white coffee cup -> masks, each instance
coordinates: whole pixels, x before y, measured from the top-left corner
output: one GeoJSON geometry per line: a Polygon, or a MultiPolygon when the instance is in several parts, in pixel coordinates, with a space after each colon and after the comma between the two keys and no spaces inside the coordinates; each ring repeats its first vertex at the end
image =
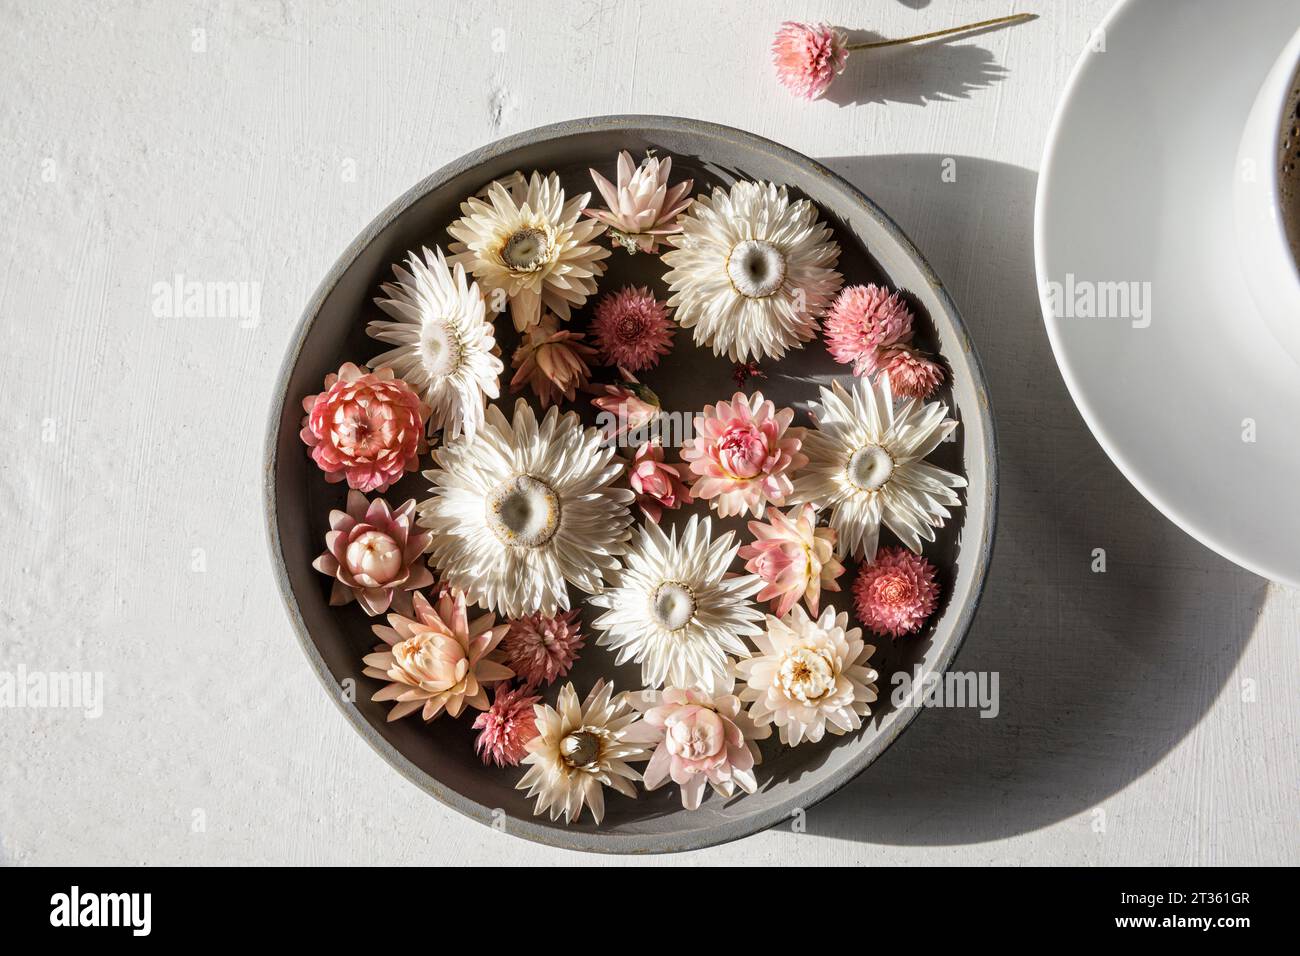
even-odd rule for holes
{"type": "MultiPolygon", "coordinates": [[[[1268,327],[1284,350],[1300,365],[1300,267],[1289,240],[1283,218],[1281,164],[1285,112],[1293,101],[1293,93],[1300,80],[1300,31],[1296,32],[1273,66],[1260,89],[1246,123],[1238,154],[1234,200],[1237,244],[1247,287],[1268,327]]],[[[1300,189],[1300,176],[1294,176],[1291,181],[1300,189]]]]}

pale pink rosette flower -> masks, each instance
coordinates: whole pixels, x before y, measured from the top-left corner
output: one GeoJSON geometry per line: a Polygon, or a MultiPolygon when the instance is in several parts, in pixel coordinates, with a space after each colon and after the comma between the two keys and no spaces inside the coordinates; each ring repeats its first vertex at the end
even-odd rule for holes
{"type": "Polygon", "coordinates": [[[392,682],[371,697],[373,701],[397,701],[386,720],[393,721],[421,709],[423,719],[430,722],[444,711],[456,718],[467,706],[486,711],[489,705],[485,686],[514,677],[514,671],[488,657],[508,630],[508,624],[495,625],[495,616],[489,612],[469,622],[464,593],[455,589],[440,598],[435,609],[419,591],[413,597],[414,619],[398,614],[388,614],[389,627],[374,625],[372,630],[384,642],[363,658],[365,676],[392,682]]]}
{"type": "Polygon", "coordinates": [[[689,204],[693,180],[686,180],[673,186],[668,185],[672,161],[670,157],[660,159],[648,155],[639,165],[635,165],[630,152],[621,151],[617,161],[617,186],[592,169],[588,171],[608,206],[608,210],[586,209],[584,214],[608,225],[611,237],[629,252],[655,252],[662,236],[681,231],[675,220],[689,204]]]}
{"type": "Polygon", "coordinates": [[[861,377],[873,374],[880,368],[883,351],[892,346],[909,341],[912,335],[913,316],[899,293],[873,284],[849,286],[843,289],[834,301],[823,323],[823,331],[829,352],[836,361],[852,365],[854,374],[861,377]]]}
{"type": "Polygon", "coordinates": [[[848,55],[847,39],[844,33],[825,24],[805,24],[786,20],[777,32],[772,47],[772,57],[779,81],[795,95],[811,101],[823,95],[836,76],[843,71],[848,55]]]}
{"type": "Polygon", "coordinates": [[[681,466],[665,464],[663,447],[655,442],[647,442],[638,448],[628,472],[629,483],[636,496],[636,501],[646,517],[657,524],[665,509],[675,509],[685,504],[691,504],[694,500],[683,479],[681,466]]]}
{"type": "Polygon", "coordinates": [[[816,509],[809,503],[784,514],[774,508],[768,510],[768,522],[750,521],[747,527],[756,540],[739,549],[739,557],[746,561],[745,569],[761,578],[766,583],[756,600],[772,600],[774,616],[782,617],[802,598],[813,616],[818,616],[821,591],[841,591],[836,579],[846,570],[833,553],[837,537],[834,528],[816,526],[816,509]]]}
{"type": "Polygon", "coordinates": [[[541,697],[528,695],[525,688],[512,688],[505,684],[498,684],[495,690],[491,707],[476,717],[472,728],[479,731],[474,748],[485,764],[494,763],[499,767],[517,766],[527,752],[527,743],[538,735],[534,707],[541,697]]]}
{"type": "Polygon", "coordinates": [[[419,455],[427,448],[423,425],[430,412],[417,393],[406,382],[395,377],[391,367],[370,372],[350,362],[325,377],[325,390],[302,400],[306,412],[300,435],[329,482],[347,481],[349,487],[364,492],[385,491],[407,471],[417,470],[419,455]]]}
{"type": "Polygon", "coordinates": [[[852,587],[858,619],[873,632],[895,638],[919,631],[936,608],[939,591],[934,568],[926,559],[903,548],[879,548],[873,561],[863,565],[852,587]]]}
{"type": "Polygon", "coordinates": [[[369,502],[359,491],[349,490],[346,511],[333,510],[330,514],[331,531],[326,534],[327,550],[313,561],[313,567],[335,579],[330,598],[330,605],[339,606],[357,600],[368,615],[377,615],[388,611],[398,593],[412,591],[433,584],[433,575],[421,558],[431,539],[431,534],[414,529],[415,499],[408,500],[394,511],[383,498],[369,502]]]}
{"type": "Polygon", "coordinates": [[[881,358],[881,370],[890,377],[893,395],[919,399],[928,398],[943,382],[944,374],[943,367],[927,358],[916,349],[906,346],[885,350],[881,358]]]}
{"type": "Polygon", "coordinates": [[[655,748],[642,774],[646,790],[655,790],[670,780],[679,785],[684,809],[695,810],[700,806],[706,785],[726,799],[739,791],[750,795],[758,789],[753,769],[762,759],[755,742],[771,735],[771,726],[757,726],[745,711],[739,698],[733,695],[728,685],[716,696],[697,689],[668,688],[662,691],[648,690],[628,695],[629,704],[643,713],[643,719],[628,730],[630,738],[655,748]]]}
{"type": "Polygon", "coordinates": [[[705,407],[704,413],[693,418],[695,435],[683,448],[682,457],[698,477],[691,488],[693,496],[710,501],[722,518],[750,513],[761,518],[767,504],[781,506],[792,491],[791,473],[807,463],[807,457],[800,452],[804,429],[790,426],[794,412],[788,408],[779,410],[758,391],[749,397],[738,391],[731,400],[705,407]]]}
{"type": "Polygon", "coordinates": [[[625,381],[618,384],[605,384],[592,387],[598,394],[590,401],[598,410],[597,425],[600,429],[602,441],[605,445],[625,439],[630,433],[637,433],[649,427],[658,417],[661,411],[661,404],[657,395],[650,389],[636,380],[627,370],[619,369],[625,381]]]}
{"type": "Polygon", "coordinates": [[[552,616],[536,613],[511,621],[509,628],[494,657],[513,670],[522,681],[526,690],[550,684],[568,673],[584,644],[578,620],[578,609],[573,609],[552,616]]]}
{"type": "Polygon", "coordinates": [[[671,350],[672,340],[676,327],[669,317],[665,304],[657,300],[649,288],[629,286],[604,296],[597,302],[590,330],[605,363],[635,372],[654,367],[671,350]]]}
{"type": "Polygon", "coordinates": [[[512,359],[512,367],[517,370],[511,381],[512,391],[519,391],[526,385],[530,386],[539,399],[543,408],[559,403],[560,397],[573,402],[577,389],[585,386],[590,376],[590,368],[586,361],[596,355],[596,350],[585,344],[583,334],[559,329],[558,319],[548,312],[540,321],[525,332],[522,344],[517,348],[512,359]]]}

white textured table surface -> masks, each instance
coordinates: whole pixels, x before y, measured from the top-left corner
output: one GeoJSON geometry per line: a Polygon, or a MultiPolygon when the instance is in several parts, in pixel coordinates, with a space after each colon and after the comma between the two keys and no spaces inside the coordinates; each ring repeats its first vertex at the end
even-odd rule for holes
{"type": "Polygon", "coordinates": [[[1002,446],[1002,509],[996,558],[982,610],[956,666],[1001,673],[1001,715],[988,721],[969,711],[929,711],[866,775],[808,814],[805,833],[777,830],[694,856],[699,862],[1014,863],[1236,863],[1300,861],[1299,597],[1237,569],[1169,525],[1121,478],[1085,429],[1062,386],[1037,315],[1030,239],[1035,172],[1056,98],[1107,0],[1043,2],[452,3],[89,3],[10,0],[0,8],[0,295],[5,347],[0,363],[12,451],[0,460],[0,672],[102,671],[103,716],[29,707],[0,709],[0,863],[297,863],[582,862],[580,855],[536,847],[458,817],[401,779],[348,727],[310,673],[291,633],[269,571],[260,504],[262,441],[273,379],[303,303],[338,253],[386,203],[447,160],[505,134],[573,116],[622,112],[679,114],[746,128],[824,160],[872,195],[918,242],[962,309],[989,373],[1002,446]],[[765,48],[780,19],[818,19],[893,36],[1016,11],[1041,12],[1038,22],[943,45],[859,56],[825,103],[799,103],[775,87],[765,48]],[[154,285],[185,280],[260,284],[260,319],[158,317],[154,285]],[[1090,571],[1094,548],[1106,549],[1107,573],[1090,571]],[[955,158],[956,182],[940,179],[944,158],[955,158]]]}

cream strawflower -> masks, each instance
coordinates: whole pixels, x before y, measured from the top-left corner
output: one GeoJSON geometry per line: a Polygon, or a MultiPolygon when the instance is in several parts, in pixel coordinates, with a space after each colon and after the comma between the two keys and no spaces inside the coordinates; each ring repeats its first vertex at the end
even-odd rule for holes
{"type": "Polygon", "coordinates": [[[540,320],[543,306],[568,321],[571,306],[581,306],[596,290],[596,279],[606,268],[602,260],[612,255],[610,250],[593,243],[606,226],[582,215],[591,193],[582,194],[567,201],[558,176],[534,171],[528,180],[512,177],[488,185],[485,200],[474,196],[461,204],[462,217],[447,227],[455,241],[450,244],[451,262],[459,263],[475,275],[489,303],[498,290],[508,298],[516,330],[524,330],[540,320]]]}
{"type": "Polygon", "coordinates": [[[807,503],[830,510],[829,524],[838,534],[837,553],[873,559],[876,552],[882,522],[913,552],[920,553],[923,541],[934,541],[934,530],[952,515],[946,507],[961,504],[953,489],[966,487],[965,478],[922,460],[959,424],[946,416],[946,405],[910,399],[895,409],[888,375],[880,374],[874,381],[854,378],[851,393],[838,384],[820,390],[821,402],[810,407],[818,428],[806,430],[801,448],[809,459],[795,480],[791,503],[807,503]]]}
{"type": "Polygon", "coordinates": [[[846,629],[848,615],[828,606],[817,620],[809,618],[801,605],[796,605],[783,620],[768,615],[766,632],[754,638],[760,653],[736,665],[737,674],[746,684],[739,697],[750,704],[749,713],[758,726],[773,724],[778,727],[781,743],[793,747],[805,740],[818,742],[827,731],[838,736],[859,729],[877,696],[875,682],[879,675],[867,663],[876,648],[864,644],[860,628],[846,629]]]}
{"type": "Polygon", "coordinates": [[[682,232],[666,239],[674,248],[661,257],[670,270],[664,278],[673,294],[668,304],[676,309],[675,319],[685,328],[694,328],[695,342],[735,361],[767,356],[779,359],[788,350],[814,338],[818,319],[841,286],[842,276],[834,270],[841,251],[829,228],[819,220],[817,208],[807,200],[790,201],[785,186],[744,181],[735,183],[729,191],[715,187],[711,197],[700,196],[678,220],[682,232]]]}
{"type": "Polygon", "coordinates": [[[586,805],[599,825],[604,815],[604,786],[608,786],[629,797],[637,796],[633,783],[641,777],[626,761],[644,759],[648,756],[645,746],[629,739],[628,728],[640,717],[621,696],[614,698],[612,685],[599,681],[581,705],[571,682],[561,689],[555,709],[542,703],[535,706],[537,736],[528,742],[522,764],[529,768],[515,789],[528,789],[527,797],[536,797],[534,816],[549,810],[552,821],[563,814],[568,824],[577,819],[586,805]]]}
{"type": "Polygon", "coordinates": [[[646,523],[628,548],[623,567],[609,574],[610,587],[590,599],[589,604],[609,609],[594,622],[594,627],[605,632],[596,643],[616,650],[616,665],[632,660],[642,665],[642,683],[649,687],[671,686],[712,691],[725,681],[730,656],[747,657],[750,652],[742,637],[758,633],[763,614],[750,600],[763,583],[754,575],[735,576],[728,573],[739,547],[733,547],[731,531],[714,540],[710,518],[691,517],[678,537],[676,528],[666,534],[656,523],[646,523]]]}
{"type": "Polygon", "coordinates": [[[428,423],[430,433],[442,427],[448,437],[472,436],[482,424],[486,399],[499,397],[498,377],[504,369],[478,285],[468,281],[462,265],[450,269],[440,248],[435,253],[424,247],[422,256],[411,252],[406,269],[394,264],[395,282],[380,285],[384,296],[374,300],[394,321],[369,321],[365,332],[372,338],[397,346],[371,360],[371,368],[388,367],[419,392],[431,411],[428,423]]]}
{"type": "Polygon", "coordinates": [[[511,423],[495,405],[488,408],[483,426],[472,441],[461,437],[433,452],[434,468],[423,473],[432,483],[433,496],[419,504],[419,525],[434,533],[429,562],[442,573],[443,581],[465,591],[478,604],[514,619],[537,611],[549,616],[570,607],[566,582],[589,594],[601,588],[603,571],[614,570],[630,536],[632,491],[610,486],[624,468],[613,447],[602,447],[596,428],[584,429],[573,411],[561,416],[554,406],[539,423],[530,405],[519,399],[511,423]]]}

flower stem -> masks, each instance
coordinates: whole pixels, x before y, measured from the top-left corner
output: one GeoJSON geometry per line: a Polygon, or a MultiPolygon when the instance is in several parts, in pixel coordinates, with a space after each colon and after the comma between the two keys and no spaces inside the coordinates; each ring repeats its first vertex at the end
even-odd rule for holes
{"type": "Polygon", "coordinates": [[[886,47],[921,41],[964,32],[1000,25],[1027,22],[1037,18],[1035,14],[1022,13],[977,22],[933,32],[896,39],[873,41],[847,45],[847,51],[886,47]]]}

